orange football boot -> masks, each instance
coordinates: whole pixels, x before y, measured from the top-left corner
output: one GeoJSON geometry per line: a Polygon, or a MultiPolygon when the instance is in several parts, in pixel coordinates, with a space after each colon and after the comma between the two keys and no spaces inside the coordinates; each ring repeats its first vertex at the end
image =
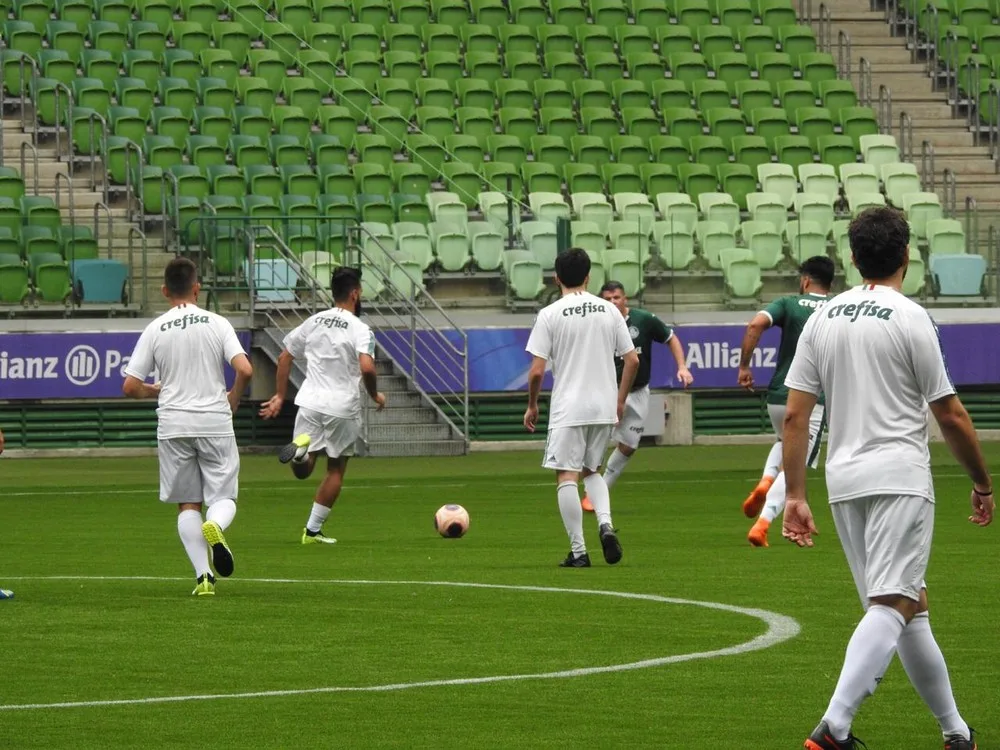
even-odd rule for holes
{"type": "Polygon", "coordinates": [[[765,503],[767,494],[773,483],[775,478],[765,476],[759,482],[744,502],[742,508],[746,517],[751,518],[757,517],[760,513],[765,503]]]}
{"type": "Polygon", "coordinates": [[[769,547],[767,538],[770,522],[763,518],[758,518],[748,534],[747,538],[752,547],[769,547]]]}
{"type": "Polygon", "coordinates": [[[588,496],[583,496],[581,503],[582,509],[587,512],[594,512],[594,508],[588,496]]]}

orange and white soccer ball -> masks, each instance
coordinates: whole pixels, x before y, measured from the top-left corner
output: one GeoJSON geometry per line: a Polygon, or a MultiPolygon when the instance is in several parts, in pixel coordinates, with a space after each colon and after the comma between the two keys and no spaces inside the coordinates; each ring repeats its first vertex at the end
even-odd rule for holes
{"type": "Polygon", "coordinates": [[[456,504],[448,504],[439,508],[434,517],[435,528],[441,536],[448,538],[461,538],[468,530],[470,521],[468,512],[461,506],[456,504]]]}

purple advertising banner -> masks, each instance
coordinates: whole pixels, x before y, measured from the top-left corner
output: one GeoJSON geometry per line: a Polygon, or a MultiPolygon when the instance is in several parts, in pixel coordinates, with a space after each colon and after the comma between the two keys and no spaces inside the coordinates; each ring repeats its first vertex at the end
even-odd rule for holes
{"type": "MultiPolygon", "coordinates": [[[[469,385],[472,392],[496,392],[525,390],[531,357],[524,351],[530,331],[525,328],[482,328],[467,330],[469,354],[469,385]]],[[[741,325],[684,325],[675,329],[683,347],[686,363],[693,375],[695,388],[735,388],[740,346],[745,328],[741,325]]],[[[985,342],[1000,340],[1000,324],[989,323],[977,324],[941,324],[940,329],[943,350],[954,382],[958,385],[1000,385],[1000,347],[984,346],[985,342]]],[[[771,328],[763,336],[751,362],[755,378],[760,387],[765,387],[775,368],[781,331],[771,328]]],[[[676,388],[676,364],[668,348],[658,344],[653,349],[651,388],[676,388]]],[[[454,355],[446,351],[439,334],[429,336],[417,334],[417,362],[454,362],[454,355]]],[[[409,361],[410,334],[381,330],[377,335],[378,343],[402,366],[409,361]]],[[[419,377],[420,385],[429,392],[461,390],[462,385],[455,376],[435,374],[431,377],[419,377]]],[[[549,372],[542,387],[551,388],[551,376],[549,372]]],[[[428,368],[417,367],[418,371],[426,372],[428,368]]],[[[458,336],[451,340],[458,346],[458,336]]]]}
{"type": "MultiPolygon", "coordinates": [[[[124,370],[142,331],[87,333],[20,333],[0,334],[0,400],[28,399],[104,399],[121,397],[124,370]]],[[[251,339],[250,332],[238,332],[240,340],[248,353],[251,339]]],[[[233,373],[227,368],[227,386],[232,384],[233,373]]]]}

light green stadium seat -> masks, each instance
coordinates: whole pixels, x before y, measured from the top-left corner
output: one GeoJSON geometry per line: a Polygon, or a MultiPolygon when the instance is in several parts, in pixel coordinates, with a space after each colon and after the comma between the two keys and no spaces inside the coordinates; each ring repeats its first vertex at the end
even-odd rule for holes
{"type": "Polygon", "coordinates": [[[898,146],[894,137],[890,135],[864,135],[859,138],[859,148],[866,163],[875,165],[879,167],[885,164],[896,163],[900,162],[898,146]]]}
{"type": "Polygon", "coordinates": [[[477,269],[485,271],[495,271],[501,267],[505,240],[504,236],[491,222],[470,222],[467,228],[473,260],[477,269]]]}
{"type": "Polygon", "coordinates": [[[908,193],[903,200],[903,207],[912,229],[918,238],[925,239],[927,235],[927,222],[944,218],[940,199],[935,193],[927,192],[908,193]]]}
{"type": "Polygon", "coordinates": [[[781,233],[775,230],[774,226],[769,222],[747,221],[742,224],[740,230],[744,243],[761,269],[768,270],[775,268],[783,257],[783,242],[781,233]]]}
{"type": "Polygon", "coordinates": [[[754,221],[761,221],[770,223],[779,233],[783,233],[788,220],[788,209],[782,197],[774,193],[761,192],[748,195],[747,200],[749,213],[754,221]]]}
{"type": "Polygon", "coordinates": [[[785,236],[790,249],[790,255],[794,263],[800,264],[810,257],[826,254],[827,233],[823,231],[822,226],[813,222],[793,220],[788,222],[785,228],[785,236]]]}
{"type": "Polygon", "coordinates": [[[628,250],[635,253],[642,265],[646,264],[650,257],[649,232],[642,229],[639,223],[626,221],[615,221],[610,224],[608,228],[610,243],[612,247],[623,250],[628,250]]]}
{"type": "Polygon", "coordinates": [[[880,189],[878,171],[874,165],[866,164],[850,163],[841,165],[840,170],[840,176],[847,198],[854,194],[878,193],[880,189]]]}
{"type": "Polygon", "coordinates": [[[653,237],[658,248],[658,256],[666,268],[673,270],[684,270],[690,266],[695,257],[693,232],[686,226],[672,221],[665,221],[654,222],[653,231],[653,237]]]}
{"type": "Polygon", "coordinates": [[[645,234],[649,235],[652,230],[652,226],[655,220],[655,209],[645,194],[640,192],[613,192],[613,198],[614,206],[620,220],[638,225],[645,234]]]}
{"type": "Polygon", "coordinates": [[[954,219],[931,219],[926,222],[926,234],[930,254],[945,254],[954,255],[966,252],[966,237],[962,223],[954,219]]]}
{"type": "Polygon", "coordinates": [[[459,196],[451,192],[433,192],[426,195],[427,204],[431,211],[435,223],[444,223],[464,227],[468,221],[468,214],[466,205],[459,196]]]}
{"type": "Polygon", "coordinates": [[[464,225],[442,222],[433,222],[429,227],[437,261],[445,271],[461,271],[467,266],[470,260],[470,255],[468,239],[464,225]]]}
{"type": "Polygon", "coordinates": [[[730,232],[734,234],[740,222],[740,209],[731,196],[725,193],[709,193],[698,195],[699,208],[706,221],[724,223],[730,232]]]}
{"type": "Polygon", "coordinates": [[[781,163],[759,165],[757,169],[758,178],[763,192],[772,194],[779,197],[783,205],[787,208],[793,204],[798,188],[798,182],[795,176],[795,171],[790,165],[781,163]]]}
{"type": "Polygon", "coordinates": [[[695,233],[697,237],[701,257],[707,262],[710,267],[717,270],[721,268],[720,252],[725,249],[735,247],[735,234],[726,223],[717,221],[700,221],[695,228],[695,233]]]}
{"type": "Polygon", "coordinates": [[[882,207],[886,205],[886,201],[883,193],[854,193],[848,196],[848,205],[852,216],[856,216],[863,211],[869,208],[876,207],[882,207]]]}
{"type": "Polygon", "coordinates": [[[613,220],[614,212],[612,207],[602,193],[573,193],[571,196],[573,211],[581,221],[592,223],[596,227],[606,236],[610,225],[613,220]]]}
{"type": "Polygon", "coordinates": [[[911,163],[899,163],[897,164],[884,164],[881,168],[881,175],[884,182],[886,195],[890,204],[898,208],[903,208],[906,196],[921,191],[920,178],[916,166],[911,163]]]}
{"type": "Polygon", "coordinates": [[[664,193],[656,195],[657,207],[664,221],[677,229],[682,229],[689,232],[693,232],[698,221],[698,208],[687,194],[681,193],[664,193]]]}
{"type": "Polygon", "coordinates": [[[515,298],[525,300],[535,300],[544,289],[543,272],[541,265],[533,257],[530,252],[517,250],[507,250],[504,254],[504,265],[505,273],[510,290],[515,298]]]}
{"type": "Polygon", "coordinates": [[[526,221],[521,224],[519,230],[527,248],[533,256],[541,265],[543,270],[548,271],[554,268],[557,251],[557,242],[556,227],[553,222],[544,221],[526,221]]]}
{"type": "Polygon", "coordinates": [[[595,223],[580,220],[571,222],[571,245],[585,250],[593,258],[596,254],[599,258],[607,246],[607,236],[595,223]]]}
{"type": "MultiPolygon", "coordinates": [[[[495,227],[504,228],[508,222],[509,200],[505,194],[495,191],[487,191],[479,194],[478,199],[478,204],[483,217],[495,227]]],[[[519,210],[515,207],[514,213],[515,217],[519,210]]]]}
{"type": "Polygon", "coordinates": [[[795,197],[795,210],[800,222],[814,224],[819,227],[824,236],[830,233],[834,220],[834,207],[833,202],[828,196],[820,194],[799,193],[795,197]]]}
{"type": "Polygon", "coordinates": [[[916,296],[922,293],[924,289],[926,280],[926,268],[924,262],[918,258],[911,257],[902,285],[902,293],[908,296],[916,296]]]}
{"type": "Polygon", "coordinates": [[[623,285],[626,296],[631,297],[639,297],[645,286],[644,274],[640,263],[634,258],[630,252],[612,249],[605,251],[602,257],[602,263],[606,279],[614,279],[623,285]]]}
{"type": "Polygon", "coordinates": [[[723,276],[729,291],[735,298],[755,298],[763,287],[760,269],[749,250],[730,249],[725,255],[725,263],[723,267],[723,276]]]}
{"type": "Polygon", "coordinates": [[[840,185],[834,169],[831,165],[823,164],[804,164],[799,166],[798,172],[802,187],[802,192],[826,196],[831,202],[835,202],[839,197],[840,185]]]}
{"type": "Polygon", "coordinates": [[[418,264],[421,271],[427,270],[434,261],[433,246],[430,237],[425,233],[407,233],[396,235],[396,246],[400,251],[404,252],[418,264]]]}

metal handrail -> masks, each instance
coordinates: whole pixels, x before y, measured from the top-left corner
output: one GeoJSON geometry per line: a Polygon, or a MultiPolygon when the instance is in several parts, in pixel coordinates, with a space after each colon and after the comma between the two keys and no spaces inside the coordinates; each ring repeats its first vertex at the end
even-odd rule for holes
{"type": "MultiPolygon", "coordinates": [[[[953,62],[957,62],[956,46],[957,40],[949,30],[945,40],[945,75],[948,99],[951,104],[953,117],[957,116],[958,98],[957,72],[952,69],[953,62]]],[[[932,90],[936,91],[938,88],[938,74],[932,75],[932,90]]]]}
{"type": "MultiPolygon", "coordinates": [[[[926,58],[925,73],[935,75],[938,67],[938,56],[937,43],[940,38],[941,18],[937,7],[932,3],[928,3],[922,12],[926,12],[932,15],[932,29],[933,37],[927,45],[927,54],[926,58]]],[[[919,18],[917,25],[919,29],[919,18]]],[[[936,84],[934,88],[936,91],[936,84]]]]}
{"type": "Polygon", "coordinates": [[[799,0],[798,4],[799,8],[798,15],[801,23],[808,25],[813,24],[813,17],[812,0],[799,0]]]}
{"type": "Polygon", "coordinates": [[[35,196],[39,196],[39,158],[37,149],[32,141],[21,142],[20,149],[20,173],[23,181],[26,173],[26,150],[30,149],[32,153],[33,175],[33,192],[35,196]]]}
{"type": "Polygon", "coordinates": [[[859,61],[859,82],[858,86],[859,96],[859,103],[863,106],[871,106],[872,100],[872,75],[871,64],[867,58],[863,57],[859,61]]]}
{"type": "Polygon", "coordinates": [[[913,123],[912,119],[908,113],[904,111],[900,113],[899,124],[899,138],[900,156],[902,161],[913,162],[913,123]]]}
{"type": "Polygon", "coordinates": [[[54,114],[55,124],[54,128],[56,156],[57,161],[62,161],[63,157],[60,136],[69,116],[70,118],[74,107],[74,100],[73,93],[68,86],[58,81],[55,86],[56,95],[55,100],[54,114]],[[62,99],[59,95],[60,90],[65,91],[67,96],[67,107],[66,112],[61,112],[61,105],[62,99]]]}
{"type": "Polygon", "coordinates": [[[957,181],[955,173],[949,168],[945,168],[943,172],[944,212],[947,217],[953,217],[957,208],[957,181]]]}
{"type": "Polygon", "coordinates": [[[112,244],[113,234],[113,218],[109,206],[103,202],[99,201],[95,203],[93,210],[93,217],[95,241],[99,248],[101,239],[100,228],[100,214],[103,209],[107,222],[107,256],[109,260],[113,258],[112,244]]]}
{"type": "MultiPolygon", "coordinates": [[[[468,443],[468,336],[426,291],[421,280],[414,277],[390,255],[385,256],[392,267],[405,278],[404,284],[411,287],[414,296],[404,293],[376,259],[370,256],[361,242],[357,242],[350,250],[356,253],[365,274],[375,274],[384,287],[383,295],[365,307],[367,317],[375,329],[385,332],[379,344],[382,353],[394,364],[395,368],[447,424],[468,443]],[[426,391],[420,380],[431,373],[447,382],[456,380],[456,367],[461,371],[460,403],[440,403],[426,391]],[[430,320],[416,301],[420,297],[447,323],[444,328],[430,320]],[[409,340],[408,350],[398,351],[403,339],[409,340]],[[436,346],[428,345],[429,338],[436,346]]],[[[299,277],[308,292],[306,312],[310,315],[333,304],[329,293],[310,275],[276,232],[269,226],[247,227],[248,257],[252,269],[255,256],[254,248],[261,238],[266,238],[299,277]]],[[[298,310],[290,310],[279,303],[263,302],[265,315],[273,326],[285,332],[289,325],[298,325],[304,319],[298,310]]],[[[372,241],[383,254],[386,250],[363,226],[351,227],[358,240],[372,241]]],[[[251,315],[257,311],[254,273],[249,276],[251,315]]],[[[438,390],[439,399],[445,394],[438,390]]]]}
{"type": "Polygon", "coordinates": [[[973,237],[975,252],[979,253],[979,214],[976,200],[971,196],[967,196],[965,200],[965,208],[966,230],[967,237],[970,233],[973,237]]]}
{"type": "Polygon", "coordinates": [[[968,100],[964,102],[959,101],[957,84],[956,88],[956,109],[959,103],[966,103],[966,124],[974,131],[974,145],[980,145],[981,136],[978,127],[973,126],[982,105],[982,94],[980,84],[982,67],[978,60],[973,60],[972,65],[966,67],[967,79],[967,94],[968,100]]]}
{"type": "Polygon", "coordinates": [[[892,117],[892,96],[891,89],[882,83],[879,87],[878,102],[878,122],[880,133],[885,134],[891,134],[893,118],[892,117]]]}
{"type": "MultiPolygon", "coordinates": [[[[990,152],[994,159],[996,172],[1000,174],[1000,161],[997,160],[997,147],[1000,142],[1000,130],[997,119],[1000,114],[1000,92],[995,81],[991,81],[987,93],[987,99],[990,116],[987,121],[988,123],[987,135],[990,152]]],[[[981,118],[983,109],[977,109],[977,117],[981,118]]],[[[980,136],[979,128],[976,128],[976,136],[980,136]]],[[[982,107],[982,98],[980,101],[980,107],[982,107]]]]}
{"type": "MultiPolygon", "coordinates": [[[[95,191],[97,187],[97,155],[105,151],[108,134],[108,126],[104,117],[95,111],[87,115],[87,125],[91,150],[89,156],[91,172],[91,191],[95,191]],[[95,124],[100,121],[100,151],[95,144],[95,124]]],[[[71,150],[73,145],[73,137],[74,121],[70,117],[69,124],[69,137],[71,150]]]]}
{"type": "Polygon", "coordinates": [[[852,42],[849,34],[845,30],[840,30],[838,34],[838,77],[846,80],[850,80],[852,71],[852,42]]]}
{"type": "Polygon", "coordinates": [[[935,152],[933,144],[927,140],[922,141],[921,162],[921,182],[929,192],[934,192],[936,183],[935,152]]]}
{"type": "Polygon", "coordinates": [[[140,169],[144,163],[144,157],[141,147],[132,140],[127,140],[124,145],[125,159],[125,189],[126,199],[128,203],[128,220],[131,222],[135,220],[135,216],[138,215],[140,224],[144,225],[144,206],[141,197],[136,193],[132,171],[130,152],[134,150],[137,155],[137,165],[140,169]],[[133,199],[138,206],[138,213],[134,212],[132,207],[133,199]]]}
{"type": "Polygon", "coordinates": [[[161,217],[163,222],[162,239],[164,251],[168,251],[170,246],[170,229],[168,225],[176,227],[179,222],[179,180],[173,172],[163,171],[161,177],[161,217]],[[176,215],[170,214],[170,202],[167,198],[166,183],[172,183],[172,191],[173,203],[176,215]]]}
{"type": "MultiPolygon", "coordinates": [[[[142,296],[141,309],[144,311],[148,309],[148,290],[145,282],[148,277],[148,254],[147,239],[145,233],[138,227],[133,225],[129,227],[128,239],[129,257],[129,265],[130,269],[134,269],[134,238],[139,237],[141,241],[141,245],[142,251],[141,255],[142,275],[143,282],[142,287],[142,296]]],[[[130,271],[128,275],[129,295],[130,304],[134,299],[134,272],[130,271]]]]}
{"type": "MultiPolygon", "coordinates": [[[[20,107],[22,132],[27,132],[27,124],[25,119],[25,115],[27,108],[27,104],[30,100],[27,96],[30,87],[29,80],[33,82],[36,79],[41,77],[39,66],[33,58],[27,55],[23,55],[19,60],[20,107]],[[25,77],[25,64],[30,64],[31,70],[31,75],[30,79],[25,77]]],[[[38,129],[38,109],[36,104],[32,102],[32,134],[37,133],[38,129]]]]}
{"type": "Polygon", "coordinates": [[[68,173],[57,172],[55,176],[55,202],[61,213],[62,209],[60,186],[63,181],[65,181],[69,199],[69,208],[70,226],[75,228],[75,220],[74,193],[72,177],[68,173]]]}

